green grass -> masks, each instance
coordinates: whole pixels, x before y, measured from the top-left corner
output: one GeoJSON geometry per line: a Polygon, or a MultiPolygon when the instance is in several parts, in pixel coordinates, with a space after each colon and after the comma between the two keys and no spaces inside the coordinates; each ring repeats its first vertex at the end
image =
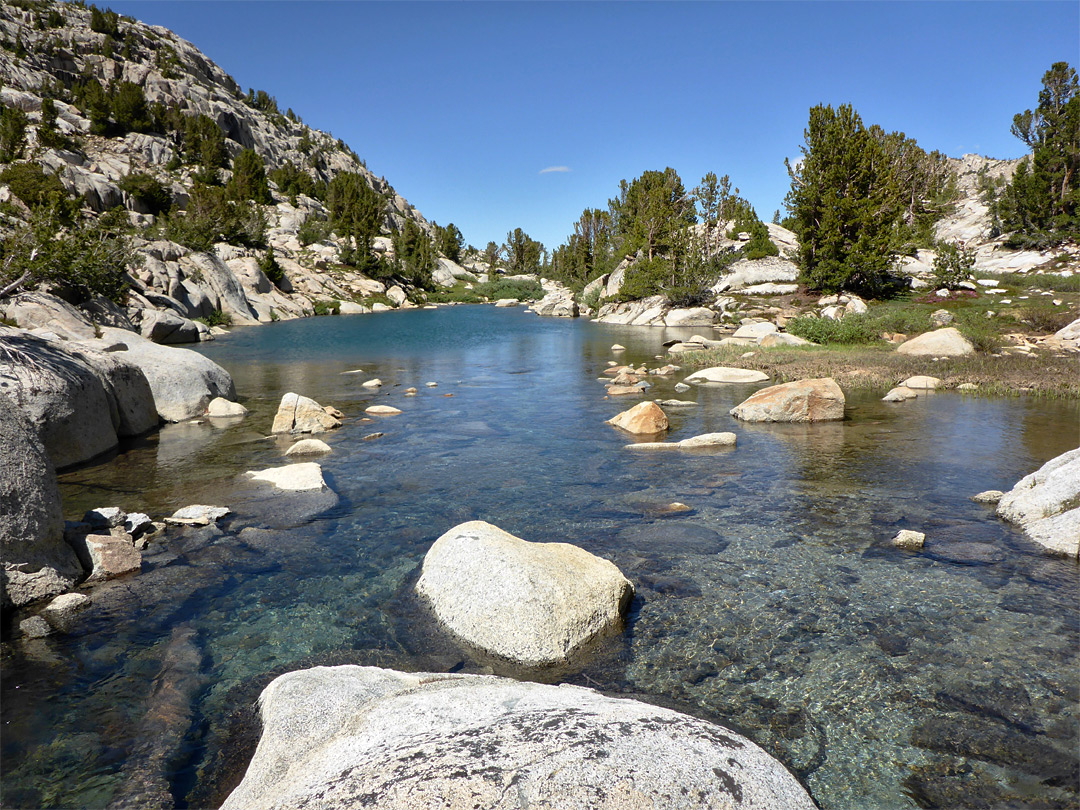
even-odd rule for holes
{"type": "Polygon", "coordinates": [[[443,303],[465,303],[469,304],[482,303],[483,299],[477,293],[475,289],[467,289],[465,283],[459,282],[452,287],[436,290],[427,293],[427,301],[434,304],[443,303]]]}
{"type": "Polygon", "coordinates": [[[544,295],[544,291],[539,282],[532,280],[498,278],[488,282],[475,285],[474,290],[480,296],[485,297],[493,301],[504,299],[517,299],[523,301],[540,300],[544,295]]]}

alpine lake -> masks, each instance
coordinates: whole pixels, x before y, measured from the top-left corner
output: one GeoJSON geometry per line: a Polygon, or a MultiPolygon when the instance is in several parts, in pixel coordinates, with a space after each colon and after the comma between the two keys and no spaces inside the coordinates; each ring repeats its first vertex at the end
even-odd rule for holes
{"type": "Polygon", "coordinates": [[[1048,556],[970,496],[985,489],[1004,489],[1080,441],[1080,403],[1019,397],[988,398],[945,392],[897,404],[880,402],[883,391],[849,391],[844,422],[797,425],[741,423],[727,411],[767,383],[672,389],[687,373],[649,378],[648,398],[694,399],[697,406],[667,409],[673,441],[716,430],[737,433],[738,446],[705,452],[639,453],[624,448],[635,438],[603,423],[640,398],[607,398],[600,379],[610,360],[658,367],[663,341],[688,337],[698,329],[624,327],[533,316],[522,309],[465,306],[372,315],[324,317],[240,329],[196,349],[230,371],[247,417],[167,425],[104,461],[60,475],[66,518],[77,521],[88,508],[114,506],[159,518],[192,503],[233,508],[217,527],[178,529],[146,549],[142,574],[100,585],[76,633],[2,645],[2,807],[104,808],[153,791],[179,807],[216,807],[242,776],[259,734],[255,699],[276,674],[313,665],[352,663],[419,671],[485,672],[582,685],[686,711],[744,733],[785,764],[825,810],[921,807],[1075,808],[1080,802],[1080,575],[1076,562],[1048,556]],[[455,525],[479,518],[527,540],[570,542],[616,563],[637,588],[626,627],[562,669],[521,671],[458,646],[412,592],[424,554],[437,537],[455,525]],[[318,459],[338,502],[314,507],[252,498],[241,473],[291,463],[282,454],[295,437],[268,437],[277,404],[291,390],[346,413],[342,428],[320,436],[334,451],[318,459]],[[898,551],[889,540],[904,527],[927,533],[923,552],[898,551]],[[365,420],[365,407],[392,404],[404,413],[365,420]]]}

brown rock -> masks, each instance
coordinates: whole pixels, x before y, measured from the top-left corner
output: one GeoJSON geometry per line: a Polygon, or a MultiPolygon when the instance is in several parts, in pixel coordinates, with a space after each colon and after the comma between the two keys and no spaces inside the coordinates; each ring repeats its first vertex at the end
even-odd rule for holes
{"type": "Polygon", "coordinates": [[[634,434],[656,434],[667,430],[669,425],[668,418],[662,409],[655,402],[645,401],[619,414],[606,422],[634,434]]]}
{"type": "Polygon", "coordinates": [[[643,394],[643,390],[635,386],[617,385],[612,385],[607,387],[606,391],[609,396],[626,396],[639,395],[643,394]]]}
{"type": "Polygon", "coordinates": [[[731,415],[746,421],[759,422],[801,422],[839,420],[843,419],[845,400],[843,392],[832,378],[820,378],[776,385],[760,390],[730,411],[731,415]]]}

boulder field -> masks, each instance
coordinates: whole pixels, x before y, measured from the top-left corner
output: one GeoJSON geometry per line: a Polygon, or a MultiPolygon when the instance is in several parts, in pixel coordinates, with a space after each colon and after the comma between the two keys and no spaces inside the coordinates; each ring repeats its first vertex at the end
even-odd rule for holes
{"type": "Polygon", "coordinates": [[[716,724],[633,700],[610,698],[583,687],[545,685],[489,676],[399,672],[375,667],[343,666],[301,670],[277,677],[258,699],[264,731],[244,778],[222,806],[222,810],[280,810],[330,806],[340,810],[376,806],[383,809],[556,807],[565,810],[631,810],[661,808],[717,808],[771,810],[812,810],[814,803],[792,775],[754,743],[716,724]]]}

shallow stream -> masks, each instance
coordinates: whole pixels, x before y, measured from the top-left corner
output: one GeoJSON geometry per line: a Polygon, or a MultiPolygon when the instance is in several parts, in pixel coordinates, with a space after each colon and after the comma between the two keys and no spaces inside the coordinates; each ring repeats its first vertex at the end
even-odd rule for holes
{"type": "Polygon", "coordinates": [[[67,518],[106,504],[159,517],[191,502],[231,506],[238,512],[215,529],[189,530],[146,556],[143,574],[101,586],[78,634],[2,645],[2,807],[216,806],[242,774],[257,734],[251,703],[273,675],[319,663],[364,663],[407,669],[522,674],[461,649],[441,633],[411,592],[424,552],[441,533],[465,520],[484,519],[530,541],[568,541],[614,561],[638,588],[628,627],[567,669],[527,676],[565,680],[680,708],[740,730],[785,763],[826,810],[915,807],[1076,807],[1080,718],[1080,595],[1077,564],[1045,555],[969,496],[985,489],[1003,489],[1080,441],[1078,403],[944,393],[897,404],[879,402],[883,392],[849,392],[845,422],[802,426],[739,424],[727,411],[762,385],[698,388],[677,396],[673,379],[654,378],[649,397],[695,399],[696,407],[669,410],[672,439],[728,429],[738,435],[738,447],[705,453],[640,454],[623,449],[633,438],[603,423],[633,402],[605,398],[600,376],[611,359],[658,366],[662,342],[696,330],[632,328],[536,317],[521,310],[461,307],[376,315],[310,319],[245,329],[198,349],[232,372],[246,419],[168,426],[109,460],[61,476],[67,518]],[[343,410],[345,426],[323,437],[335,451],[319,461],[341,502],[314,518],[249,499],[237,478],[243,471],[281,465],[289,440],[267,438],[277,402],[291,390],[343,410]],[[924,553],[895,551],[887,541],[902,527],[927,533],[924,553]],[[391,403],[405,413],[362,421],[365,406],[391,403]],[[375,392],[360,385],[374,376],[385,383],[375,392]]]}

